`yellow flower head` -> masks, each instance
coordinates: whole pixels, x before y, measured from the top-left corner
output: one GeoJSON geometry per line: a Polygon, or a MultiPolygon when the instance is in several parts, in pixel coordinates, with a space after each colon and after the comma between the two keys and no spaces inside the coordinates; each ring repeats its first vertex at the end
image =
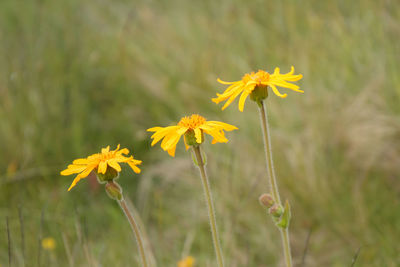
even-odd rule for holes
{"type": "Polygon", "coordinates": [[[42,240],[41,244],[43,249],[47,250],[51,251],[49,250],[54,250],[56,245],[55,240],[53,238],[49,237],[43,239],[42,240]]]}
{"type": "Polygon", "coordinates": [[[193,267],[195,262],[195,259],[193,257],[189,256],[185,258],[178,262],[177,266],[180,267],[193,267]]]}
{"type": "Polygon", "coordinates": [[[212,99],[213,102],[217,103],[227,100],[222,108],[223,111],[228,106],[241,94],[239,101],[239,110],[243,112],[244,105],[247,97],[250,95],[253,100],[257,100],[257,94],[262,96],[260,100],[262,100],[266,98],[268,94],[267,87],[270,86],[275,94],[280,97],[283,98],[287,97],[287,94],[282,94],[278,91],[277,86],[290,89],[302,93],[305,91],[300,90],[298,85],[288,83],[297,81],[301,79],[303,75],[294,75],[294,68],[292,65],[290,73],[280,74],[280,69],[275,67],[274,73],[270,75],[267,71],[260,70],[257,72],[252,72],[243,76],[242,80],[233,82],[224,82],[218,78],[218,82],[222,84],[231,85],[221,94],[217,94],[217,97],[212,99]]]}
{"type": "Polygon", "coordinates": [[[68,166],[68,168],[62,171],[60,175],[69,175],[73,174],[78,173],[68,190],[69,191],[82,179],[86,177],[94,170],[99,174],[106,174],[106,171],[109,171],[119,173],[121,170],[119,163],[127,163],[132,169],[136,173],[140,173],[141,170],[136,166],[142,164],[142,161],[134,159],[133,156],[127,157],[123,155],[129,154],[129,150],[126,148],[121,149],[119,144],[116,149],[111,151],[109,146],[102,148],[101,153],[97,153],[87,157],[74,160],[73,163],[68,166]]]}
{"type": "Polygon", "coordinates": [[[183,117],[177,125],[165,127],[154,127],[147,130],[147,131],[155,133],[151,137],[153,140],[151,145],[153,146],[162,139],[161,148],[174,158],[177,143],[178,143],[182,135],[184,135],[184,141],[187,150],[190,145],[200,145],[204,140],[204,133],[211,135],[213,137],[212,144],[219,142],[224,143],[228,142],[228,140],[225,136],[224,131],[231,131],[239,128],[229,124],[217,121],[207,121],[204,117],[194,114],[189,117],[183,117]]]}

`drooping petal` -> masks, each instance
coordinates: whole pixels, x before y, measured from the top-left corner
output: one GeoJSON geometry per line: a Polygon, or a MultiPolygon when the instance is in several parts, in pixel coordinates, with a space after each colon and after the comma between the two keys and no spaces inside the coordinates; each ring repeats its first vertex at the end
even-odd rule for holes
{"type": "Polygon", "coordinates": [[[173,157],[175,156],[176,146],[176,145],[167,150],[168,154],[173,157]]]}
{"type": "Polygon", "coordinates": [[[107,161],[100,161],[100,162],[98,166],[98,173],[100,173],[105,174],[107,169],[107,161]]]}
{"type": "Polygon", "coordinates": [[[92,165],[90,166],[88,166],[83,172],[76,176],[68,190],[69,191],[82,179],[87,177],[93,170],[96,166],[92,165]]]}
{"type": "Polygon", "coordinates": [[[221,109],[221,110],[225,110],[238,96],[242,91],[243,93],[243,88],[239,88],[235,90],[230,97],[225,103],[221,109]]]}
{"type": "Polygon", "coordinates": [[[202,136],[201,129],[199,128],[195,128],[194,130],[196,141],[199,145],[200,144],[202,143],[202,136]]]}
{"type": "Polygon", "coordinates": [[[153,140],[151,144],[151,146],[153,146],[163,138],[164,138],[172,133],[177,129],[180,127],[178,126],[167,126],[169,127],[162,128],[156,131],[156,132],[150,137],[154,139],[153,140]]]}
{"type": "Polygon", "coordinates": [[[282,98],[286,98],[287,96],[286,92],[285,94],[281,94],[276,87],[277,86],[270,84],[272,85],[270,85],[274,93],[278,96],[282,98]]]}
{"type": "Polygon", "coordinates": [[[108,160],[107,164],[118,172],[122,171],[121,170],[121,167],[120,166],[116,161],[115,159],[110,159],[112,160],[108,160]]]}
{"type": "Polygon", "coordinates": [[[243,111],[245,102],[248,96],[251,92],[250,90],[245,90],[241,95],[241,96],[239,100],[239,109],[242,113],[243,111]]]}

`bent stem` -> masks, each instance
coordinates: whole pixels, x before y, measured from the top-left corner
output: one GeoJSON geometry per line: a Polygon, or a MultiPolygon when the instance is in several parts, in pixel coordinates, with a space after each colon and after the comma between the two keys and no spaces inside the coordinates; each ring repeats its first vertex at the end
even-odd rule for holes
{"type": "Polygon", "coordinates": [[[208,208],[209,219],[210,223],[213,241],[215,251],[218,264],[219,267],[223,267],[224,265],[221,247],[218,235],[217,226],[215,215],[215,212],[213,204],[211,191],[207,175],[205,169],[205,164],[201,154],[200,147],[198,146],[193,146],[193,150],[195,154],[197,162],[197,166],[199,167],[201,177],[204,191],[208,208]]]}
{"type": "MultiPolygon", "coordinates": [[[[259,101],[259,109],[262,129],[263,135],[264,147],[266,158],[267,168],[271,189],[273,197],[276,203],[277,203],[281,206],[282,205],[279,194],[273,163],[271,145],[271,141],[267,116],[267,114],[264,101],[259,101]]],[[[287,228],[285,229],[278,227],[280,231],[283,245],[285,260],[288,267],[292,267],[292,261],[290,245],[289,236],[289,232],[287,228]]]]}
{"type": "Polygon", "coordinates": [[[135,236],[137,242],[139,253],[141,257],[143,267],[148,267],[148,263],[145,252],[141,235],[137,224],[125,201],[123,198],[121,200],[117,200],[117,201],[127,218],[131,226],[133,232],[135,236]]]}

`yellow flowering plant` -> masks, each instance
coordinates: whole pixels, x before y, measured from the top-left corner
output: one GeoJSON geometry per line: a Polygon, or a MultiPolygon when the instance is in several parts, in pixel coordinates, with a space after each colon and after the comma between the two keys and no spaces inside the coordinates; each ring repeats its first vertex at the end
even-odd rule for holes
{"type": "Polygon", "coordinates": [[[87,177],[91,172],[95,172],[99,183],[105,183],[105,189],[109,197],[117,201],[129,221],[137,242],[139,253],[141,257],[143,267],[148,267],[148,260],[145,251],[141,234],[138,226],[122,195],[122,187],[114,180],[118,178],[121,168],[120,163],[127,163],[135,173],[139,173],[142,171],[136,166],[141,164],[142,161],[135,159],[132,155],[128,157],[129,151],[127,148],[120,149],[120,145],[118,145],[116,149],[111,151],[109,146],[100,150],[102,152],[91,155],[86,158],[80,158],[73,161],[65,170],[61,171],[61,175],[65,175],[78,174],[73,181],[68,190],[69,191],[82,179],[87,177]]]}
{"type": "Polygon", "coordinates": [[[201,145],[204,141],[204,134],[207,134],[213,137],[212,144],[219,143],[225,143],[229,141],[225,136],[224,131],[230,131],[238,129],[235,126],[225,123],[217,121],[208,121],[203,117],[197,114],[192,115],[187,117],[183,117],[176,125],[165,127],[157,127],[149,128],[148,131],[155,133],[150,137],[153,139],[152,146],[161,141],[161,148],[172,156],[174,157],[176,149],[176,146],[182,136],[184,136],[184,142],[187,150],[191,147],[196,159],[195,163],[199,169],[207,204],[213,243],[218,264],[219,267],[224,266],[223,256],[218,234],[214,208],[210,186],[205,167],[205,163],[200,148],[201,145]]]}
{"type": "Polygon", "coordinates": [[[292,262],[288,229],[291,215],[289,203],[287,200],[283,208],[280,198],[273,163],[269,130],[265,101],[269,94],[269,89],[273,90],[274,94],[282,98],[286,98],[288,94],[279,92],[278,87],[287,88],[297,92],[303,93],[304,91],[299,89],[298,85],[290,83],[300,80],[303,76],[300,74],[294,74],[294,67],[291,67],[291,71],[285,74],[281,74],[279,68],[275,68],[274,72],[271,74],[265,71],[261,70],[257,72],[252,72],[244,75],[241,80],[232,82],[226,82],[218,79],[218,82],[230,86],[221,94],[211,100],[217,104],[223,101],[226,101],[222,108],[222,111],[227,107],[240,95],[238,107],[241,113],[244,109],[245,102],[248,96],[258,104],[262,129],[266,160],[267,171],[269,179],[272,195],[267,194],[262,196],[260,200],[267,207],[281,234],[286,265],[292,267],[292,262]]]}
{"type": "Polygon", "coordinates": [[[240,81],[226,82],[219,79],[218,80],[221,84],[230,85],[222,94],[217,94],[217,97],[212,99],[213,102],[217,103],[227,100],[222,108],[223,111],[227,107],[240,95],[239,104],[239,110],[242,112],[244,108],[245,102],[248,96],[253,100],[257,102],[264,100],[268,95],[268,88],[269,86],[276,95],[282,98],[287,98],[287,93],[281,94],[277,88],[277,86],[287,88],[297,92],[303,93],[304,91],[300,90],[298,85],[288,83],[300,80],[303,76],[301,74],[295,75],[294,71],[293,65],[290,72],[282,75],[279,68],[276,68],[272,74],[262,70],[245,74],[240,81]]]}
{"type": "Polygon", "coordinates": [[[182,118],[176,125],[165,127],[153,127],[148,129],[147,131],[155,133],[151,137],[153,140],[150,146],[153,146],[162,139],[161,148],[165,151],[167,151],[169,155],[173,157],[175,156],[176,146],[182,136],[184,136],[184,141],[186,149],[189,149],[189,146],[200,145],[204,140],[204,133],[208,134],[213,137],[212,144],[218,143],[225,143],[229,141],[225,136],[224,131],[229,131],[236,130],[238,127],[217,121],[208,121],[203,117],[197,114],[195,114],[182,118]]]}
{"type": "Polygon", "coordinates": [[[133,156],[127,157],[123,155],[129,154],[129,150],[126,148],[121,149],[119,144],[115,150],[110,151],[110,146],[101,149],[101,153],[97,153],[89,156],[86,158],[82,158],[74,160],[72,164],[68,165],[67,169],[63,170],[60,174],[65,176],[78,173],[68,190],[69,191],[82,179],[87,177],[92,171],[96,172],[100,182],[104,182],[110,179],[114,179],[121,171],[121,167],[118,163],[127,163],[132,169],[135,173],[139,173],[142,171],[136,166],[141,164],[142,161],[134,159],[133,156]]]}

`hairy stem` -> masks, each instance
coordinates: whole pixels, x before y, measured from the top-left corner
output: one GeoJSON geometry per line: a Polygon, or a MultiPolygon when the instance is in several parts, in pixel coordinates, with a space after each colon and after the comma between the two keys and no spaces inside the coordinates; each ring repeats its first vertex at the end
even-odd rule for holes
{"type": "MultiPolygon", "coordinates": [[[[271,141],[267,116],[264,100],[259,103],[259,108],[263,137],[265,151],[267,168],[271,189],[274,200],[280,205],[282,205],[281,202],[274,169],[272,156],[271,141]]],[[[280,229],[283,246],[285,259],[287,267],[292,267],[291,249],[290,248],[289,233],[288,229],[278,228],[280,229]]]]}
{"type": "Polygon", "coordinates": [[[135,236],[137,242],[139,253],[141,257],[143,267],[148,267],[148,263],[145,252],[142,238],[137,224],[125,201],[123,198],[121,200],[117,200],[120,206],[127,218],[131,226],[133,232],[135,236]]]}
{"type": "Polygon", "coordinates": [[[208,207],[208,211],[213,242],[217,260],[219,267],[223,267],[224,265],[221,247],[218,235],[217,226],[211,191],[208,178],[205,169],[205,164],[199,146],[193,146],[193,150],[195,154],[201,177],[204,191],[206,200],[208,207]]]}

